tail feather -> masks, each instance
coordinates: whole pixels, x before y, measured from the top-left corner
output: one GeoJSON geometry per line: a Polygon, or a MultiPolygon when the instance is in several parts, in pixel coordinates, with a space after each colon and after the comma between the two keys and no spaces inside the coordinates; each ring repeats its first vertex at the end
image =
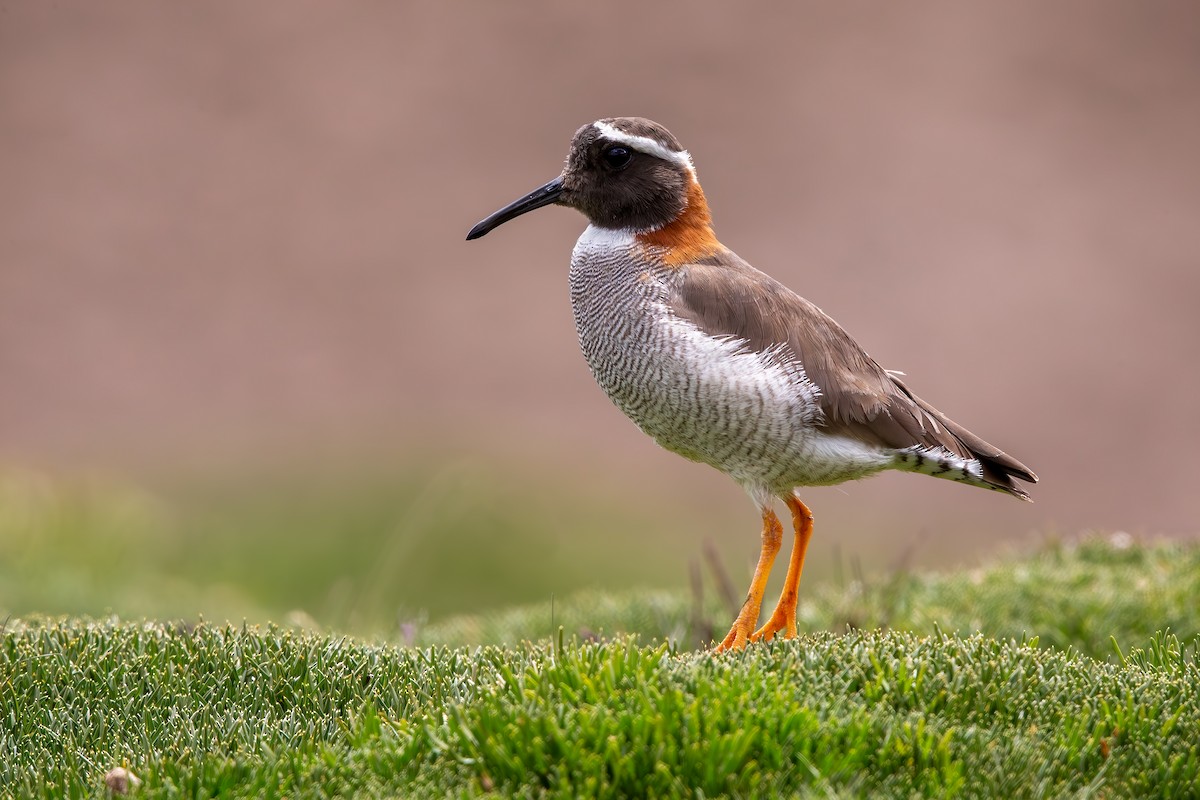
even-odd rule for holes
{"type": "Polygon", "coordinates": [[[927,413],[936,418],[957,441],[978,461],[981,472],[978,478],[986,487],[1005,492],[1027,501],[1033,501],[1028,492],[1015,481],[1019,480],[1031,484],[1039,482],[1036,474],[1021,462],[964,428],[918,397],[912,396],[913,400],[927,413]]]}

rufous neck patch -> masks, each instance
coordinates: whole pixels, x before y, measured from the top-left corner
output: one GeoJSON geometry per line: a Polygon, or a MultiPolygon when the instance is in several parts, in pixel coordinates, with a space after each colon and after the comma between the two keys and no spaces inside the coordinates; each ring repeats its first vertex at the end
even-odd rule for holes
{"type": "Polygon", "coordinates": [[[710,212],[702,189],[697,181],[693,178],[688,188],[687,203],[683,212],[669,224],[657,230],[637,234],[637,239],[642,245],[664,249],[663,262],[669,266],[681,266],[715,254],[724,249],[712,229],[710,212]]]}

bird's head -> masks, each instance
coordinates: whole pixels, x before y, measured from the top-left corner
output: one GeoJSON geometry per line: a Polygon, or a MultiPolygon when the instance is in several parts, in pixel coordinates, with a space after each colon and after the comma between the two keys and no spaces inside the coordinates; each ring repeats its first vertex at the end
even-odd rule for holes
{"type": "Polygon", "coordinates": [[[697,182],[690,155],[664,126],[647,119],[634,117],[605,118],[581,127],[573,137],[565,168],[559,176],[479,222],[467,235],[468,240],[479,238],[500,225],[525,213],[551,203],[578,209],[597,227],[641,233],[657,231],[680,219],[690,207],[693,213],[702,212],[707,225],[707,208],[697,182]]]}

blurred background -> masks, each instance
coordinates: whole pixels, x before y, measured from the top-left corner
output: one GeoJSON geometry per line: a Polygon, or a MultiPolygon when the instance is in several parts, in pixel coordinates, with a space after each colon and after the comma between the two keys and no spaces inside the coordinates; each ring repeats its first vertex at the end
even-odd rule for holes
{"type": "Polygon", "coordinates": [[[710,539],[741,590],[757,554],[758,514],[724,476],[657,449],[595,387],[576,345],[565,284],[569,252],[585,221],[566,209],[544,209],[471,244],[462,239],[472,223],[557,174],[573,131],[600,116],[644,115],[668,125],[695,157],[723,243],[821,306],[920,395],[1040,473],[1035,504],[900,473],[803,494],[818,520],[806,581],[862,570],[971,564],[1001,550],[1090,529],[1191,537],[1196,532],[1200,315],[1200,9],[1188,2],[795,3],[748,6],[715,3],[121,2],[0,3],[0,611],[277,619],[287,614],[349,629],[384,630],[400,622],[544,600],[587,588],[684,587],[710,539]]]}

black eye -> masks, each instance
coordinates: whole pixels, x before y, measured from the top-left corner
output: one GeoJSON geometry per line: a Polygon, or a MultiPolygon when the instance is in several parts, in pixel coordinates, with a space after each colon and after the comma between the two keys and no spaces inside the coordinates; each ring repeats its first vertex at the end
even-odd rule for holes
{"type": "Polygon", "coordinates": [[[603,158],[606,164],[611,168],[615,170],[620,170],[624,168],[631,162],[633,155],[629,149],[619,146],[614,146],[607,149],[603,154],[603,158]]]}

